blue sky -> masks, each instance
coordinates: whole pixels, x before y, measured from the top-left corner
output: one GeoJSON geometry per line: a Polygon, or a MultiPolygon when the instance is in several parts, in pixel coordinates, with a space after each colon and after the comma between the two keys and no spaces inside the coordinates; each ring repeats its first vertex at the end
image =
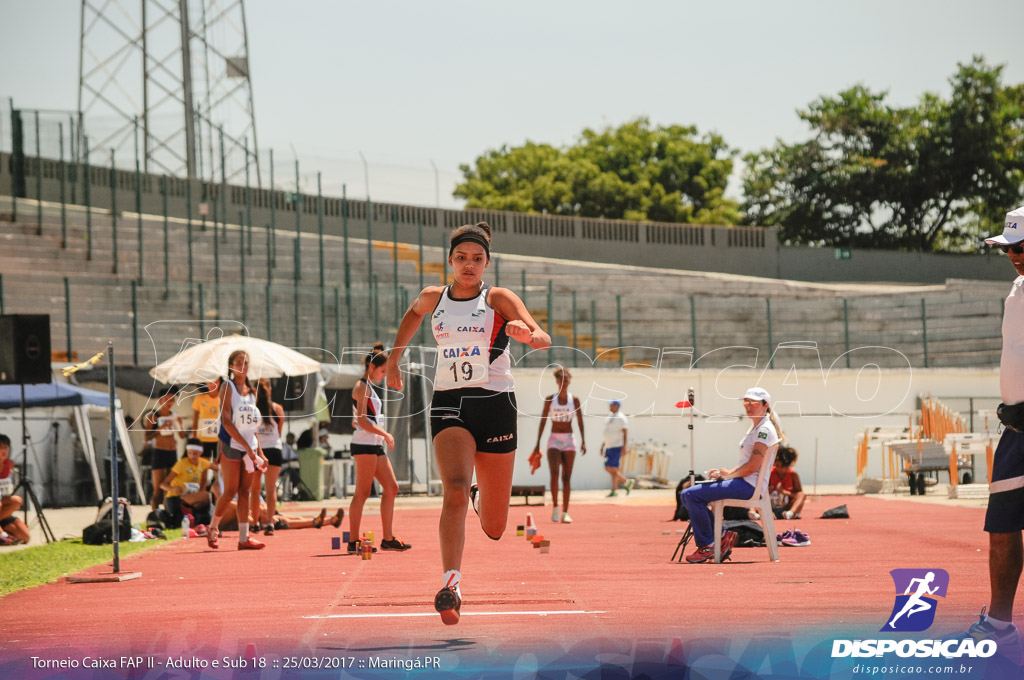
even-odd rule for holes
{"type": "MultiPolygon", "coordinates": [[[[580,1],[499,3],[459,1],[362,3],[315,0],[296,2],[250,0],[246,5],[255,104],[261,149],[273,148],[280,163],[291,163],[293,147],[301,160],[304,186],[323,169],[326,193],[339,194],[343,182],[352,196],[366,195],[360,151],[368,161],[370,193],[376,199],[428,205],[435,201],[433,161],[439,171],[442,206],[458,205],[450,194],[459,177],[458,164],[471,162],[486,149],[530,141],[570,144],[583,128],[616,125],[642,115],[659,124],[691,124],[720,133],[730,145],[745,152],[770,145],[778,138],[794,142],[806,133],[794,112],[814,99],[860,82],[875,90],[888,90],[893,104],[911,104],[926,90],[945,94],[956,64],[981,53],[990,64],[1006,64],[1005,82],[1024,82],[1024,46],[1009,28],[1024,25],[1024,4],[1018,0],[941,1],[937,0],[742,2],[721,3],[580,1]]],[[[80,2],[72,0],[1,0],[0,97],[13,97],[18,107],[74,109],[77,95],[80,2]]]]}

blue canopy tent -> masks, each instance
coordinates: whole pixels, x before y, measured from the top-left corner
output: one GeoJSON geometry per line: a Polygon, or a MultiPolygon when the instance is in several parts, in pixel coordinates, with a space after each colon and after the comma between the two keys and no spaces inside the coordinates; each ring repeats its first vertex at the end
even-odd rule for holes
{"type": "MultiPolygon", "coordinates": [[[[65,383],[53,382],[46,384],[36,384],[24,386],[25,408],[92,405],[109,408],[109,398],[107,394],[65,383]]],[[[21,385],[2,385],[0,389],[0,409],[5,409],[21,408],[21,385]]]]}
{"type": "MultiPolygon", "coordinates": [[[[104,393],[61,382],[53,382],[48,384],[18,385],[0,385],[0,410],[20,409],[22,405],[22,389],[24,389],[24,405],[26,409],[64,407],[72,409],[80,441],[83,446],[83,451],[89,463],[98,500],[102,500],[105,496],[101,483],[90,423],[87,411],[99,409],[109,413],[109,395],[104,393]]],[[[126,461],[135,479],[139,502],[143,503],[141,476],[137,460],[131,445],[119,400],[116,404],[118,439],[124,450],[126,461]]]]}

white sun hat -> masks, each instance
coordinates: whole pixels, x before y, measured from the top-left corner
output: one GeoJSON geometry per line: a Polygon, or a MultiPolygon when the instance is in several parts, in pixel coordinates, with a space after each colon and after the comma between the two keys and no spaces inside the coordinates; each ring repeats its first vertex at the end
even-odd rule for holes
{"type": "Polygon", "coordinates": [[[1021,242],[1024,238],[1024,205],[1006,214],[1004,228],[1002,234],[985,239],[985,243],[1006,245],[1021,242]]]}
{"type": "Polygon", "coordinates": [[[764,388],[756,387],[752,387],[747,390],[743,398],[759,401],[763,401],[769,404],[771,403],[771,398],[769,393],[764,388]]]}

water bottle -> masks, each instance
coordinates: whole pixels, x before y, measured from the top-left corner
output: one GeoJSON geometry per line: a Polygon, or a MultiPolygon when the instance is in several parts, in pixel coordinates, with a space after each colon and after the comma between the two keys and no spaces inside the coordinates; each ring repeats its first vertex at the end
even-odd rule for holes
{"type": "Polygon", "coordinates": [[[182,535],[183,538],[189,538],[190,530],[190,520],[188,515],[184,515],[181,523],[182,535]]]}

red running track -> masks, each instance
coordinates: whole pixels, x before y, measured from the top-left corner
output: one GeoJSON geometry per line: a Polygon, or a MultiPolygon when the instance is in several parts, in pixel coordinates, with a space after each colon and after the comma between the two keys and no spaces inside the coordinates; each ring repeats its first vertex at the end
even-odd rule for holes
{"type": "MultiPolygon", "coordinates": [[[[963,630],[988,600],[987,544],[981,509],[845,496],[816,501],[815,511],[846,503],[852,517],[847,520],[808,519],[776,523],[779,531],[794,525],[811,535],[810,548],[781,547],[781,562],[770,563],[766,548],[737,549],[731,563],[692,565],[669,561],[684,524],[664,522],[673,512],[671,499],[656,505],[590,504],[573,507],[573,525],[552,524],[548,508],[513,506],[504,538],[497,543],[485,537],[470,512],[463,570],[463,619],[457,626],[443,626],[431,605],[441,577],[437,532],[438,509],[399,510],[395,517],[400,536],[415,547],[406,553],[380,552],[369,561],[330,550],[333,528],[284,531],[265,539],[269,548],[259,552],[236,552],[233,533],[223,537],[220,551],[208,550],[204,540],[178,540],[122,561],[122,571],[141,571],[141,579],[117,583],[71,584],[59,581],[0,599],[4,631],[0,638],[0,661],[29,653],[49,657],[74,650],[104,654],[213,655],[239,653],[251,644],[262,654],[343,654],[354,650],[396,653],[455,653],[462,649],[516,653],[541,647],[567,649],[583,639],[667,640],[714,636],[855,631],[874,637],[894,605],[894,588],[888,573],[893,568],[945,568],[950,574],[949,596],[940,602],[931,636],[963,630]],[[551,554],[541,554],[514,532],[530,509],[542,534],[552,540],[551,554]]],[[[363,528],[380,532],[377,516],[367,516],[363,528]]],[[[107,565],[85,573],[110,571],[107,565]]]]}

